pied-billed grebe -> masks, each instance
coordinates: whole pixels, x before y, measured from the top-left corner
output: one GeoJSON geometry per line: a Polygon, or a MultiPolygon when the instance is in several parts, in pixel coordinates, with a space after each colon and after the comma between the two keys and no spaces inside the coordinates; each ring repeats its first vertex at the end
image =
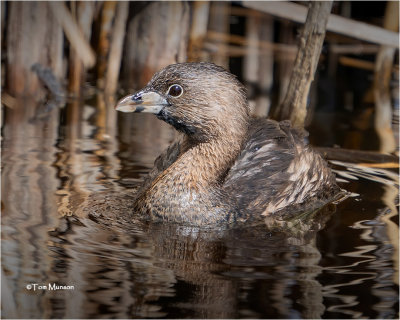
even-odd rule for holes
{"type": "Polygon", "coordinates": [[[234,76],[221,67],[208,63],[181,63],[168,66],[154,75],[145,88],[120,100],[115,109],[124,112],[147,112],[156,114],[158,118],[165,121],[184,134],[156,159],[155,165],[144,184],[137,192],[134,210],[156,219],[200,225],[218,225],[248,220],[256,216],[268,216],[289,207],[301,209],[314,202],[327,202],[339,191],[335,178],[323,159],[308,147],[304,140],[304,134],[300,131],[293,129],[287,121],[281,122],[265,119],[255,119],[250,116],[248,104],[243,86],[234,76]]]}

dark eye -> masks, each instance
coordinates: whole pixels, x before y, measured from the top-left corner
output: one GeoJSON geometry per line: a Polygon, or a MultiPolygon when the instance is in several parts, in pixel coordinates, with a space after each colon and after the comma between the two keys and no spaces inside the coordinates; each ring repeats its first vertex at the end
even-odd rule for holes
{"type": "Polygon", "coordinates": [[[174,97],[178,97],[183,94],[183,89],[180,85],[176,84],[169,86],[169,88],[167,94],[174,97]]]}

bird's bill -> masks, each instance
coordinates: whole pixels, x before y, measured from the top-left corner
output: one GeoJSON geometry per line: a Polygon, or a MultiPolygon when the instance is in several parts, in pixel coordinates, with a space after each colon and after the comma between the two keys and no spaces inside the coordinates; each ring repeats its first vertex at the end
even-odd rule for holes
{"type": "Polygon", "coordinates": [[[168,104],[167,100],[157,93],[153,92],[140,92],[133,95],[129,95],[119,100],[115,108],[117,111],[126,112],[133,112],[137,113],[141,112],[146,113],[152,113],[157,114],[168,104]]]}

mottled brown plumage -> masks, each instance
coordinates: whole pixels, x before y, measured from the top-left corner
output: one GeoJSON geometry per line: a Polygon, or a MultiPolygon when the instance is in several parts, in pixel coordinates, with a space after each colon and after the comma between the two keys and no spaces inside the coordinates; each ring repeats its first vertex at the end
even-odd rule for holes
{"type": "Polygon", "coordinates": [[[136,195],[134,211],[161,220],[211,226],[250,220],[273,215],[284,209],[293,208],[300,210],[309,207],[314,203],[326,203],[333,195],[339,191],[333,175],[322,158],[308,147],[304,139],[304,134],[290,127],[288,122],[279,123],[272,120],[251,118],[244,89],[234,76],[220,67],[210,63],[182,63],[169,66],[155,74],[147,86],[136,94],[126,97],[119,102],[116,109],[125,112],[150,112],[182,132],[182,136],[157,158],[153,169],[136,195]]]}

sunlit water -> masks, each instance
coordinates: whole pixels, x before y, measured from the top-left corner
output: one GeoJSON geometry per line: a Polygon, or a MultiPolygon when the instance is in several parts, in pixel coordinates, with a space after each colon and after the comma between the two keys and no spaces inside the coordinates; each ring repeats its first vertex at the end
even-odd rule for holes
{"type": "Polygon", "coordinates": [[[205,230],[169,224],[156,224],[136,219],[130,210],[131,195],[159,152],[174,138],[174,132],[154,117],[143,115],[119,115],[118,130],[109,124],[115,120],[115,111],[98,102],[97,109],[90,105],[69,105],[66,110],[54,110],[38,119],[33,112],[22,115],[7,109],[2,140],[2,317],[38,318],[398,318],[398,171],[368,168],[351,163],[331,162],[342,187],[353,195],[339,204],[326,206],[304,230],[276,230],[261,226],[222,231],[205,230]],[[50,290],[49,285],[68,286],[58,290],[50,290]]]}

